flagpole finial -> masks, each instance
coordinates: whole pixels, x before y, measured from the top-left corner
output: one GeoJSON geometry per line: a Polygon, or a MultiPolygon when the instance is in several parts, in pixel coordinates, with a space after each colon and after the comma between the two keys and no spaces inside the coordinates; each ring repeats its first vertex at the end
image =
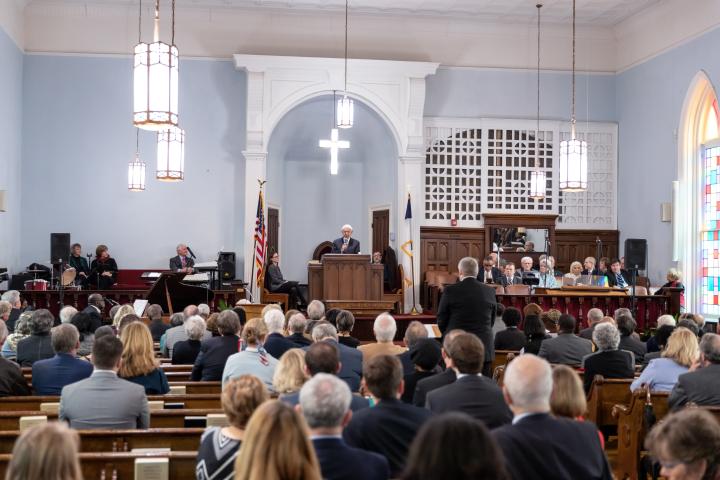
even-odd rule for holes
{"type": "Polygon", "coordinates": [[[257,180],[259,184],[260,189],[262,189],[265,183],[267,183],[267,180],[262,180],[258,178],[257,180]]]}

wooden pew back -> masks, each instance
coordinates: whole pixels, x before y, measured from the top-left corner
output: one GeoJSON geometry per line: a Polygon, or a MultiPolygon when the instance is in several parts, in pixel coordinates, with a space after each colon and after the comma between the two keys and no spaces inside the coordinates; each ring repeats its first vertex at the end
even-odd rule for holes
{"type": "Polygon", "coordinates": [[[587,401],[588,411],[586,419],[593,422],[600,428],[606,426],[617,426],[617,419],[613,417],[612,412],[613,407],[617,404],[628,404],[631,396],[630,385],[633,379],[605,379],[600,375],[596,375],[593,381],[587,401]]]}
{"type": "MultiPolygon", "coordinates": [[[[184,409],[221,409],[220,394],[216,394],[164,395],[151,395],[147,397],[149,401],[162,401],[166,403],[182,403],[184,409]]],[[[61,397],[57,396],[21,396],[19,397],[5,397],[0,402],[0,412],[8,412],[26,410],[40,410],[41,403],[59,403],[61,397]]]]}

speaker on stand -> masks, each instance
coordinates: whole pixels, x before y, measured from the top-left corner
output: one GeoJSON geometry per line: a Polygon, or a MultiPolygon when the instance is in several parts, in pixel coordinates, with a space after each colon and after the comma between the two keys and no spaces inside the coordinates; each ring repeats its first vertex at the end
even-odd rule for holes
{"type": "Polygon", "coordinates": [[[637,279],[638,271],[641,270],[647,271],[648,264],[647,251],[647,239],[628,239],[625,240],[624,248],[625,264],[626,268],[630,268],[632,272],[632,280],[631,311],[635,319],[636,315],[636,301],[635,290],[637,279]]]}
{"type": "Polygon", "coordinates": [[[235,252],[220,252],[218,255],[218,275],[219,287],[221,287],[223,281],[230,281],[235,279],[236,273],[236,256],[235,252]]]}
{"type": "Polygon", "coordinates": [[[71,235],[68,233],[51,233],[51,267],[54,271],[56,264],[59,270],[58,280],[59,298],[59,306],[61,310],[64,305],[63,276],[65,263],[69,261],[71,241],[71,235]]]}

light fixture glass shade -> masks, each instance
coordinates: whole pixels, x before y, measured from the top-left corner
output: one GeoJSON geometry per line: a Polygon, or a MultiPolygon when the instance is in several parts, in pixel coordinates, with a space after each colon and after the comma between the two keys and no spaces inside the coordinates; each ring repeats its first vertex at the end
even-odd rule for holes
{"type": "Polygon", "coordinates": [[[178,51],[176,46],[157,41],[152,43],[140,43],[136,45],[134,53],[134,101],[133,122],[136,127],[152,131],[164,130],[178,125],[178,51]]]}
{"type": "Polygon", "coordinates": [[[571,140],[562,141],[560,144],[560,166],[559,187],[561,191],[568,192],[577,192],[587,190],[588,165],[587,148],[587,142],[577,139],[573,137],[571,140]]]}
{"type": "Polygon", "coordinates": [[[137,192],[145,190],[146,166],[145,163],[140,160],[139,153],[136,153],[134,160],[128,164],[128,190],[137,192]]]}
{"type": "Polygon", "coordinates": [[[336,116],[337,120],[337,128],[350,128],[353,126],[354,114],[354,101],[345,95],[340,99],[338,99],[336,116]]]}
{"type": "Polygon", "coordinates": [[[177,127],[172,127],[170,129],[158,132],[157,157],[157,166],[156,179],[163,181],[180,181],[184,179],[184,149],[185,131],[177,127]]]}
{"type": "Polygon", "coordinates": [[[541,200],[545,198],[545,196],[547,185],[546,173],[542,171],[535,170],[530,173],[530,191],[529,198],[536,200],[541,200]]]}

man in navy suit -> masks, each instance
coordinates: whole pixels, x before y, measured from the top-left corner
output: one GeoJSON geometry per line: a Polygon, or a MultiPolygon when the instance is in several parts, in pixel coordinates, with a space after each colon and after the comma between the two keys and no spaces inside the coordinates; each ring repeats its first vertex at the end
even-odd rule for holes
{"type": "Polygon", "coordinates": [[[89,362],[76,358],[77,352],[80,346],[79,339],[79,332],[73,324],[62,324],[53,328],[51,332],[51,341],[52,347],[55,352],[55,357],[35,362],[32,367],[32,384],[36,395],[60,395],[62,388],[67,385],[80,381],[90,376],[93,371],[93,365],[89,362]]]}
{"type": "Polygon", "coordinates": [[[352,395],[346,383],[331,374],[319,373],[304,384],[299,394],[300,402],[298,408],[303,415],[310,429],[311,437],[321,469],[323,480],[361,480],[370,479],[385,480],[390,478],[390,468],[387,459],[380,454],[351,447],[342,439],[343,428],[349,423],[353,415],[349,408],[352,395]]]}
{"type": "Polygon", "coordinates": [[[297,348],[296,344],[282,335],[285,318],[281,310],[277,309],[271,309],[264,315],[264,322],[268,330],[268,333],[263,344],[264,349],[274,358],[279,359],[287,351],[293,348],[297,348]]]}
{"type": "Polygon", "coordinates": [[[321,321],[314,326],[312,332],[313,341],[317,343],[322,341],[327,342],[334,346],[339,352],[341,367],[338,373],[338,377],[345,381],[353,392],[359,391],[361,378],[363,373],[363,353],[357,349],[339,343],[338,338],[337,331],[333,325],[326,321],[321,321]]]}
{"type": "Polygon", "coordinates": [[[552,371],[549,362],[528,353],[512,361],[505,372],[503,391],[506,401],[514,415],[511,425],[500,427],[492,432],[505,458],[505,465],[513,480],[543,480],[547,479],[566,480],[584,479],[589,480],[610,480],[612,476],[608,461],[602,447],[596,426],[590,422],[552,416],[550,412],[550,398],[552,391],[552,371]]]}
{"type": "Polygon", "coordinates": [[[360,254],[360,242],[357,240],[351,237],[353,232],[352,226],[347,224],[342,227],[342,237],[333,241],[333,245],[331,253],[336,254],[360,254]]]}
{"type": "Polygon", "coordinates": [[[504,268],[504,275],[500,279],[500,283],[504,286],[513,285],[517,285],[522,284],[522,278],[520,274],[516,271],[514,262],[507,262],[504,268]]]}

